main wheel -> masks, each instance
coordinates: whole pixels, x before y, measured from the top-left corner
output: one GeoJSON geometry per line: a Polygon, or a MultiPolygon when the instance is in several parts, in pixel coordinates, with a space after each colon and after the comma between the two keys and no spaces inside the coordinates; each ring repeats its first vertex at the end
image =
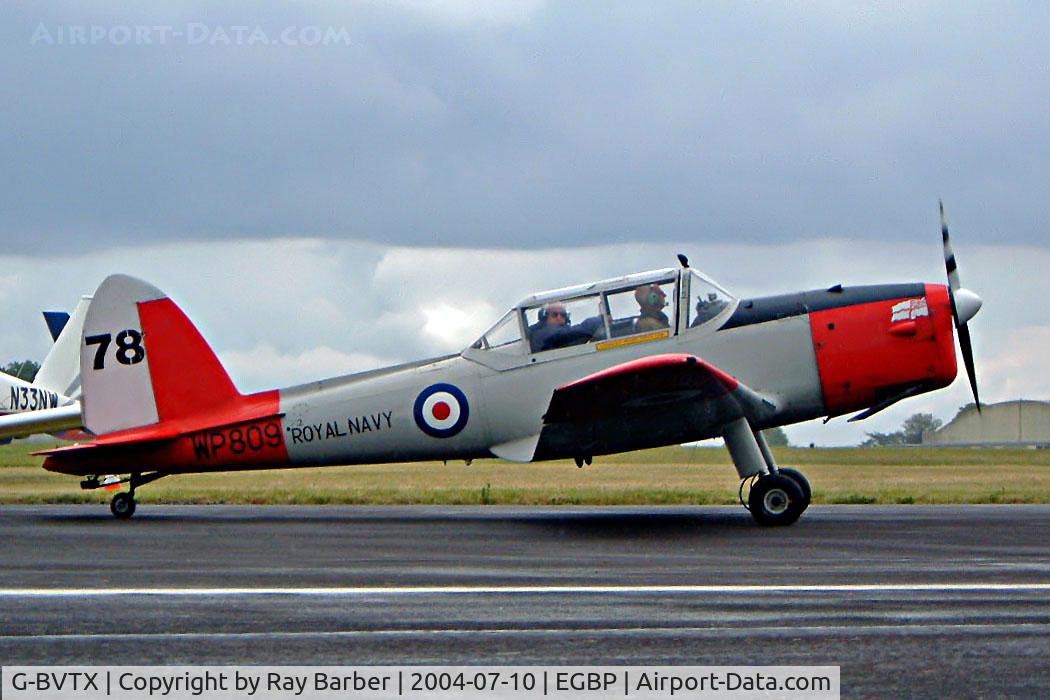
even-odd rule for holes
{"type": "Polygon", "coordinates": [[[803,511],[807,508],[811,501],[812,495],[812,489],[806,477],[799,471],[795,469],[787,467],[782,467],[778,469],[779,473],[790,478],[796,482],[800,488],[803,494],[803,511]]]}
{"type": "Polygon", "coordinates": [[[136,503],[133,496],[127,492],[120,492],[115,495],[111,501],[111,511],[114,516],[119,519],[127,519],[131,518],[135,511],[136,503]]]}
{"type": "Polygon", "coordinates": [[[794,523],[805,509],[803,492],[799,485],[790,477],[780,474],[766,474],[758,479],[751,489],[748,500],[750,512],[758,524],[768,526],[785,526],[794,523]]]}

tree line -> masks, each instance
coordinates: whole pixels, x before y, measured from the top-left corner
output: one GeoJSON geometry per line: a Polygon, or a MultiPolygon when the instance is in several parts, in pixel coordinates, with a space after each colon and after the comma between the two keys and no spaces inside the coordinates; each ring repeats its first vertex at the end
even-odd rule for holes
{"type": "Polygon", "coordinates": [[[12,361],[0,367],[0,371],[26,381],[32,382],[36,375],[40,367],[39,363],[32,360],[24,360],[20,361],[12,361]]]}

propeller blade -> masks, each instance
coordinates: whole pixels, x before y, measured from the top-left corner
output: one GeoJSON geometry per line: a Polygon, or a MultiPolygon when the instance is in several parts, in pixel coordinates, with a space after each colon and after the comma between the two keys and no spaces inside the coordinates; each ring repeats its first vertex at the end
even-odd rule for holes
{"type": "Polygon", "coordinates": [[[945,265],[949,282],[949,289],[953,292],[961,287],[956,260],[951,246],[949,233],[944,209],[943,202],[939,200],[940,217],[945,265]]]}
{"type": "Polygon", "coordinates": [[[962,289],[956,261],[951,245],[943,202],[939,200],[940,217],[944,257],[948,281],[948,288],[952,312],[955,323],[965,367],[978,412],[980,413],[981,409],[977,385],[971,337],[966,323],[980,309],[981,303],[980,297],[966,289],[962,289]],[[960,317],[960,303],[964,308],[965,319],[960,317]]]}
{"type": "Polygon", "coordinates": [[[972,346],[970,334],[966,324],[962,324],[957,330],[965,367],[978,412],[981,413],[981,404],[979,399],[976,378],[972,346]]]}

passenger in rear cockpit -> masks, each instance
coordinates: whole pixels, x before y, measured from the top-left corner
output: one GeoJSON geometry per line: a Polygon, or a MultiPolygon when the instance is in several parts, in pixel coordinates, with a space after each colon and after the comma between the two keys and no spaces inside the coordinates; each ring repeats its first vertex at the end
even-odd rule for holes
{"type": "Polygon", "coordinates": [[[635,290],[635,298],[640,308],[640,314],[635,324],[635,332],[645,332],[669,328],[669,319],[662,309],[667,306],[666,295],[658,284],[646,284],[635,290]]]}

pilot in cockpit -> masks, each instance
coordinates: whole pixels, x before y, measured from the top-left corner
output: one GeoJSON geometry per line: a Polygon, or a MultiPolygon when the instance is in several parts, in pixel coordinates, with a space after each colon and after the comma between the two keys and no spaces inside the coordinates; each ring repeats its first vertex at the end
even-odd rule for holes
{"type": "Polygon", "coordinates": [[[569,325],[569,316],[564,304],[557,302],[553,302],[546,305],[540,312],[540,321],[545,325],[551,327],[563,327],[569,325]]]}
{"type": "Polygon", "coordinates": [[[529,338],[532,351],[537,352],[590,342],[601,331],[602,321],[600,316],[587,319],[574,327],[571,323],[571,319],[563,303],[559,302],[550,302],[539,311],[538,322],[529,327],[529,338]]]}

